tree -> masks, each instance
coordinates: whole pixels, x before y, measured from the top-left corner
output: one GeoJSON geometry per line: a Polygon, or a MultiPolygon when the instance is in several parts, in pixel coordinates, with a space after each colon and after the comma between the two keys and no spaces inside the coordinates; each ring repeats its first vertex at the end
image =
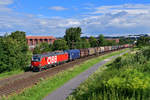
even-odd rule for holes
{"type": "Polygon", "coordinates": [[[33,51],[33,54],[41,54],[42,53],[40,49],[40,46],[39,45],[35,47],[33,51]]]}
{"type": "Polygon", "coordinates": [[[52,45],[45,42],[41,43],[41,44],[36,46],[33,51],[33,54],[38,54],[42,53],[51,52],[52,50],[52,45]]]}
{"type": "Polygon", "coordinates": [[[28,44],[27,46],[26,41],[25,32],[15,31],[17,32],[14,32],[10,35],[6,35],[0,39],[0,72],[9,71],[17,69],[23,69],[30,63],[31,57],[30,53],[28,49],[28,44]]]}
{"type": "Polygon", "coordinates": [[[86,40],[87,39],[82,37],[80,40],[81,41],[76,42],[76,44],[75,44],[77,49],[85,48],[89,48],[90,47],[90,43],[86,40]]]}
{"type": "Polygon", "coordinates": [[[92,35],[89,39],[90,46],[93,47],[97,47],[98,45],[98,41],[96,39],[96,37],[95,39],[92,35]]]}
{"type": "Polygon", "coordinates": [[[63,39],[58,39],[60,40],[55,40],[53,46],[53,50],[67,50],[68,49],[67,42],[63,39]]]}
{"type": "Polygon", "coordinates": [[[130,44],[134,42],[134,39],[127,38],[121,37],[119,40],[119,44],[121,45],[126,44],[130,44]]]}
{"type": "Polygon", "coordinates": [[[150,37],[145,37],[144,36],[140,37],[137,41],[137,46],[140,46],[138,47],[143,46],[150,45],[150,37]]]}
{"type": "Polygon", "coordinates": [[[8,37],[7,38],[3,38],[0,45],[1,45],[1,51],[0,53],[2,53],[0,57],[1,60],[0,65],[0,72],[9,71],[17,69],[20,69],[24,66],[20,65],[22,64],[22,55],[19,45],[16,40],[11,39],[13,38],[8,37]]]}
{"type": "Polygon", "coordinates": [[[116,41],[114,40],[105,40],[105,44],[106,46],[110,46],[117,45],[116,41]]]}
{"type": "Polygon", "coordinates": [[[4,39],[2,38],[0,39],[0,73],[7,70],[8,67],[8,64],[6,64],[6,62],[8,58],[8,56],[7,56],[7,52],[6,52],[7,48],[3,48],[8,46],[5,46],[5,42],[4,42],[4,39]],[[7,59],[6,59],[7,58],[7,59]]]}
{"type": "Polygon", "coordinates": [[[85,38],[82,38],[81,40],[82,44],[82,48],[89,48],[90,46],[89,40],[88,42],[85,38]]]}
{"type": "Polygon", "coordinates": [[[106,42],[106,41],[103,35],[101,33],[99,36],[98,42],[99,40],[99,46],[103,46],[107,45],[106,42]]]}
{"type": "Polygon", "coordinates": [[[28,45],[26,41],[26,33],[22,31],[14,31],[16,32],[12,32],[11,35],[7,36],[9,37],[16,41],[19,46],[18,49],[20,49],[20,65],[24,68],[29,64],[30,64],[31,57],[32,55],[30,53],[28,45]]]}
{"type": "Polygon", "coordinates": [[[81,32],[81,28],[79,27],[73,27],[75,28],[72,27],[68,29],[67,29],[65,33],[64,39],[67,41],[67,45],[68,45],[70,49],[73,49],[77,47],[78,46],[78,42],[80,42],[80,37],[82,33],[81,32]]]}
{"type": "Polygon", "coordinates": [[[52,49],[51,44],[49,44],[45,42],[44,42],[40,44],[40,49],[42,54],[43,53],[52,51],[52,49]]]}

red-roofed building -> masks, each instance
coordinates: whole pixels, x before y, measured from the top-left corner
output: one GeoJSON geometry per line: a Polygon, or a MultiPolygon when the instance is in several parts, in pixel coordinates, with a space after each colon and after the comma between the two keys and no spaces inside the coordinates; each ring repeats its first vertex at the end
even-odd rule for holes
{"type": "Polygon", "coordinates": [[[41,43],[45,42],[49,44],[53,44],[56,39],[55,37],[51,36],[26,36],[26,39],[30,49],[35,48],[36,45],[41,43]]]}
{"type": "Polygon", "coordinates": [[[105,40],[113,41],[112,40],[116,42],[117,43],[119,43],[119,39],[118,39],[109,38],[105,40]]]}

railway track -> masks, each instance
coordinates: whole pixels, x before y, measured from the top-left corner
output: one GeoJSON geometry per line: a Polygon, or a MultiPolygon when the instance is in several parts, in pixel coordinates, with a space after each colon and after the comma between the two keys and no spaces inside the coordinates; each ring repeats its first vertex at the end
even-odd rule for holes
{"type": "Polygon", "coordinates": [[[22,91],[25,88],[27,88],[37,84],[40,80],[42,78],[46,78],[54,75],[60,72],[69,68],[74,67],[74,65],[78,65],[85,61],[89,59],[103,55],[107,53],[114,52],[112,51],[108,51],[110,52],[106,52],[99,55],[94,55],[83,58],[77,59],[71,62],[65,63],[61,65],[54,67],[51,68],[43,71],[41,72],[26,72],[22,74],[10,77],[11,78],[5,78],[7,79],[0,80],[0,96],[6,95],[4,96],[6,96],[10,95],[14,93],[18,93],[22,91]]]}

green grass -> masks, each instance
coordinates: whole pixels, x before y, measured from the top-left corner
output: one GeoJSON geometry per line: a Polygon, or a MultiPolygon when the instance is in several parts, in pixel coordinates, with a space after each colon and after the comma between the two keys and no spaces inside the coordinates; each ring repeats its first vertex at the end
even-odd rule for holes
{"type": "Polygon", "coordinates": [[[38,84],[33,86],[32,88],[28,88],[23,91],[22,93],[18,94],[16,94],[7,98],[3,98],[5,99],[12,100],[40,100],[44,98],[44,97],[58,88],[64,84],[68,81],[76,76],[82,72],[86,70],[95,64],[105,59],[110,57],[121,53],[126,51],[128,49],[123,49],[125,50],[118,51],[108,54],[95,58],[88,60],[77,66],[75,66],[75,67],[59,73],[56,75],[45,80],[41,79],[41,80],[38,84]]]}
{"type": "Polygon", "coordinates": [[[14,75],[20,74],[24,72],[23,70],[14,70],[16,71],[5,72],[0,74],[0,80],[8,77],[14,75]]]}

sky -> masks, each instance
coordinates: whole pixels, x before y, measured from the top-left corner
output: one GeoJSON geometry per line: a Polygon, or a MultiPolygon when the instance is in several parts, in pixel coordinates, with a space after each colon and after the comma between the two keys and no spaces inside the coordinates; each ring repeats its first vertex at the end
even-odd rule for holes
{"type": "Polygon", "coordinates": [[[82,29],[82,36],[98,36],[99,34],[103,34],[106,36],[119,36],[137,34],[145,34],[150,33],[150,1],[148,0],[0,0],[0,35],[4,35],[6,32],[9,33],[13,32],[17,30],[21,31],[25,31],[27,35],[53,36],[56,37],[63,37],[67,28],[74,27],[81,27],[82,29]]]}

